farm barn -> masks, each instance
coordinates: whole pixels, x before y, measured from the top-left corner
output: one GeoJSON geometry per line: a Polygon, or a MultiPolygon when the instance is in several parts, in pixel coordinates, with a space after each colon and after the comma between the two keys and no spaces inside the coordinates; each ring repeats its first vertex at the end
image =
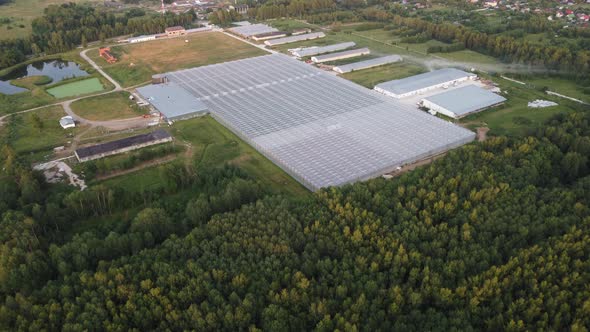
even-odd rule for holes
{"type": "Polygon", "coordinates": [[[401,56],[397,55],[391,55],[368,60],[356,62],[344,65],[338,66],[333,67],[333,70],[341,74],[350,72],[358,70],[366,69],[388,64],[402,61],[401,56]]]}

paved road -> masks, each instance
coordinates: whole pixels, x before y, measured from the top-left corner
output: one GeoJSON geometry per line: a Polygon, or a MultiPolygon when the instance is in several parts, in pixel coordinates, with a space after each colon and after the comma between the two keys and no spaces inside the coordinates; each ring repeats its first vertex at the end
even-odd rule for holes
{"type": "Polygon", "coordinates": [[[92,48],[94,49],[87,49],[80,52],[80,56],[84,59],[94,68],[103,76],[112,83],[115,87],[113,91],[118,91],[122,90],[122,88],[119,83],[112,78],[105,72],[103,71],[101,67],[96,64],[92,59],[86,55],[87,52],[91,50],[95,50],[97,48],[92,48]]]}

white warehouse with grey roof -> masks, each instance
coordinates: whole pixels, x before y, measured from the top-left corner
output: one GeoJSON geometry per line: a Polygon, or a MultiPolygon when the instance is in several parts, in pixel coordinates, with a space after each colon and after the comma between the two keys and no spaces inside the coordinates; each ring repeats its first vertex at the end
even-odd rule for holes
{"type": "Polygon", "coordinates": [[[320,63],[345,59],[367,55],[371,54],[369,48],[361,48],[359,49],[347,50],[345,51],[327,54],[311,57],[311,60],[315,63],[320,63]]]}
{"type": "Polygon", "coordinates": [[[248,24],[246,25],[241,25],[233,28],[227,29],[231,32],[246,38],[256,35],[274,32],[280,31],[277,29],[272,27],[265,24],[248,24]]]}
{"type": "Polygon", "coordinates": [[[324,46],[315,46],[311,47],[301,48],[290,50],[291,54],[299,58],[317,55],[322,54],[339,51],[344,50],[356,46],[356,42],[346,42],[344,43],[335,44],[324,46]]]}
{"type": "Polygon", "coordinates": [[[178,71],[166,74],[169,80],[179,85],[206,105],[213,117],[251,145],[309,189],[314,190],[330,186],[337,186],[382,175],[406,164],[421,160],[467,143],[473,140],[475,136],[473,132],[432,116],[346,80],[281,54],[269,55],[178,71]]]}
{"type": "Polygon", "coordinates": [[[424,93],[428,91],[443,87],[448,87],[464,81],[473,80],[477,78],[477,75],[453,68],[446,68],[401,79],[386,82],[376,85],[374,89],[379,92],[398,99],[420,94],[424,93]]]}
{"type": "MultiPolygon", "coordinates": [[[[198,116],[202,116],[208,112],[205,104],[174,82],[166,82],[168,83],[153,84],[137,88],[137,92],[155,108],[159,111],[161,115],[169,121],[174,121],[187,119],[198,116]]],[[[156,77],[161,76],[156,74],[156,77]]]]}
{"type": "Polygon", "coordinates": [[[391,55],[352,63],[333,67],[333,70],[341,74],[359,70],[367,69],[388,64],[399,62],[403,60],[401,56],[397,55],[391,55]]]}
{"type": "Polygon", "coordinates": [[[265,45],[270,46],[275,46],[301,41],[311,40],[325,37],[325,34],[322,32],[316,32],[314,33],[310,33],[298,35],[295,35],[287,37],[269,40],[265,41],[265,45]]]}
{"type": "Polygon", "coordinates": [[[472,85],[465,86],[422,99],[421,104],[424,107],[452,118],[458,119],[473,113],[501,104],[507,100],[505,98],[485,89],[472,85]]]}

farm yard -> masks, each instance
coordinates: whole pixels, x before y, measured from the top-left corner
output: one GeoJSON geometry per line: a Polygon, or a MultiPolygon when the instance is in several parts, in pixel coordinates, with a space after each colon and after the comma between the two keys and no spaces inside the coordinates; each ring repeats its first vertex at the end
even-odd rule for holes
{"type": "Polygon", "coordinates": [[[45,157],[53,154],[53,148],[58,146],[67,145],[75,134],[84,129],[79,127],[65,130],[59,125],[59,119],[66,115],[61,106],[50,106],[32,112],[14,115],[6,120],[7,124],[6,129],[3,134],[9,135],[16,152],[25,156],[28,160],[35,161],[45,160],[45,157]]]}
{"type": "MultiPolygon", "coordinates": [[[[205,168],[218,167],[225,164],[235,165],[247,172],[249,176],[260,181],[274,193],[279,194],[285,194],[297,197],[307,195],[308,191],[282,170],[209,116],[205,116],[175,123],[170,129],[170,133],[175,137],[176,144],[186,147],[184,153],[178,155],[175,160],[168,160],[168,162],[192,163],[199,168],[205,168]]],[[[109,187],[120,187],[133,192],[139,192],[143,190],[156,190],[163,185],[160,179],[158,167],[149,167],[132,173],[98,182],[109,187]]],[[[113,157],[104,159],[108,160],[113,157]]]]}
{"type": "Polygon", "coordinates": [[[233,60],[267,54],[264,51],[233,38],[217,32],[191,34],[187,37],[153,41],[121,46],[111,47],[112,53],[118,60],[115,64],[109,64],[100,57],[97,50],[87,53],[90,57],[123,86],[128,87],[147,82],[153,74],[233,60]]]}

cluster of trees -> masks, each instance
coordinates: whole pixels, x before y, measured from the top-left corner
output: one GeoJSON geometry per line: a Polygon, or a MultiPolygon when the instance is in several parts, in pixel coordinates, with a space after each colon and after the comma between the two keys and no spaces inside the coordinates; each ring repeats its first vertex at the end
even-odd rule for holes
{"type": "Polygon", "coordinates": [[[332,0],[293,0],[283,4],[281,3],[269,2],[257,7],[253,7],[248,10],[248,16],[256,18],[257,20],[261,20],[284,17],[304,18],[305,16],[319,13],[332,11],[336,9],[336,3],[332,0]]]}
{"type": "MultiPolygon", "coordinates": [[[[246,205],[236,212],[219,214],[260,198],[261,187],[234,167],[211,170],[188,185],[200,194],[158,199],[131,216],[120,215],[102,231],[86,232],[54,241],[36,223],[43,219],[44,209],[29,209],[16,203],[4,209],[0,225],[0,292],[4,300],[0,307],[0,328],[8,330],[82,330],[86,329],[141,330],[347,330],[582,330],[590,325],[589,290],[590,221],[590,116],[587,112],[559,116],[526,138],[496,137],[458,149],[431,164],[391,180],[380,179],[321,191],[308,198],[296,201],[280,197],[268,197],[246,205]]],[[[11,156],[5,153],[1,159],[5,165],[11,156]]]]}
{"type": "Polygon", "coordinates": [[[463,43],[466,48],[491,55],[502,60],[537,65],[542,65],[548,68],[563,70],[586,76],[590,73],[590,51],[586,50],[573,51],[568,48],[532,44],[525,41],[518,41],[508,36],[492,36],[451,24],[437,24],[428,22],[418,18],[407,18],[395,15],[392,20],[396,25],[407,26],[420,31],[425,32],[433,38],[447,43],[458,42],[463,43]]]}
{"type": "Polygon", "coordinates": [[[209,14],[208,19],[210,23],[220,26],[229,26],[233,22],[238,21],[242,19],[241,15],[234,10],[228,10],[230,11],[222,10],[218,10],[209,14]]]}
{"type": "Polygon", "coordinates": [[[429,46],[427,49],[427,53],[447,53],[459,51],[464,50],[465,48],[464,44],[460,43],[452,43],[454,44],[443,45],[433,46],[429,46]]]}
{"type": "Polygon", "coordinates": [[[48,53],[57,53],[66,51],[89,42],[127,34],[150,34],[163,32],[166,27],[177,25],[189,26],[197,16],[191,11],[178,15],[170,13],[163,16],[154,14],[137,16],[146,12],[136,10],[124,15],[117,15],[82,4],[69,3],[60,5],[52,5],[46,8],[43,16],[32,21],[32,33],[30,37],[0,41],[0,68],[8,67],[25,60],[27,56],[48,53]]]}

